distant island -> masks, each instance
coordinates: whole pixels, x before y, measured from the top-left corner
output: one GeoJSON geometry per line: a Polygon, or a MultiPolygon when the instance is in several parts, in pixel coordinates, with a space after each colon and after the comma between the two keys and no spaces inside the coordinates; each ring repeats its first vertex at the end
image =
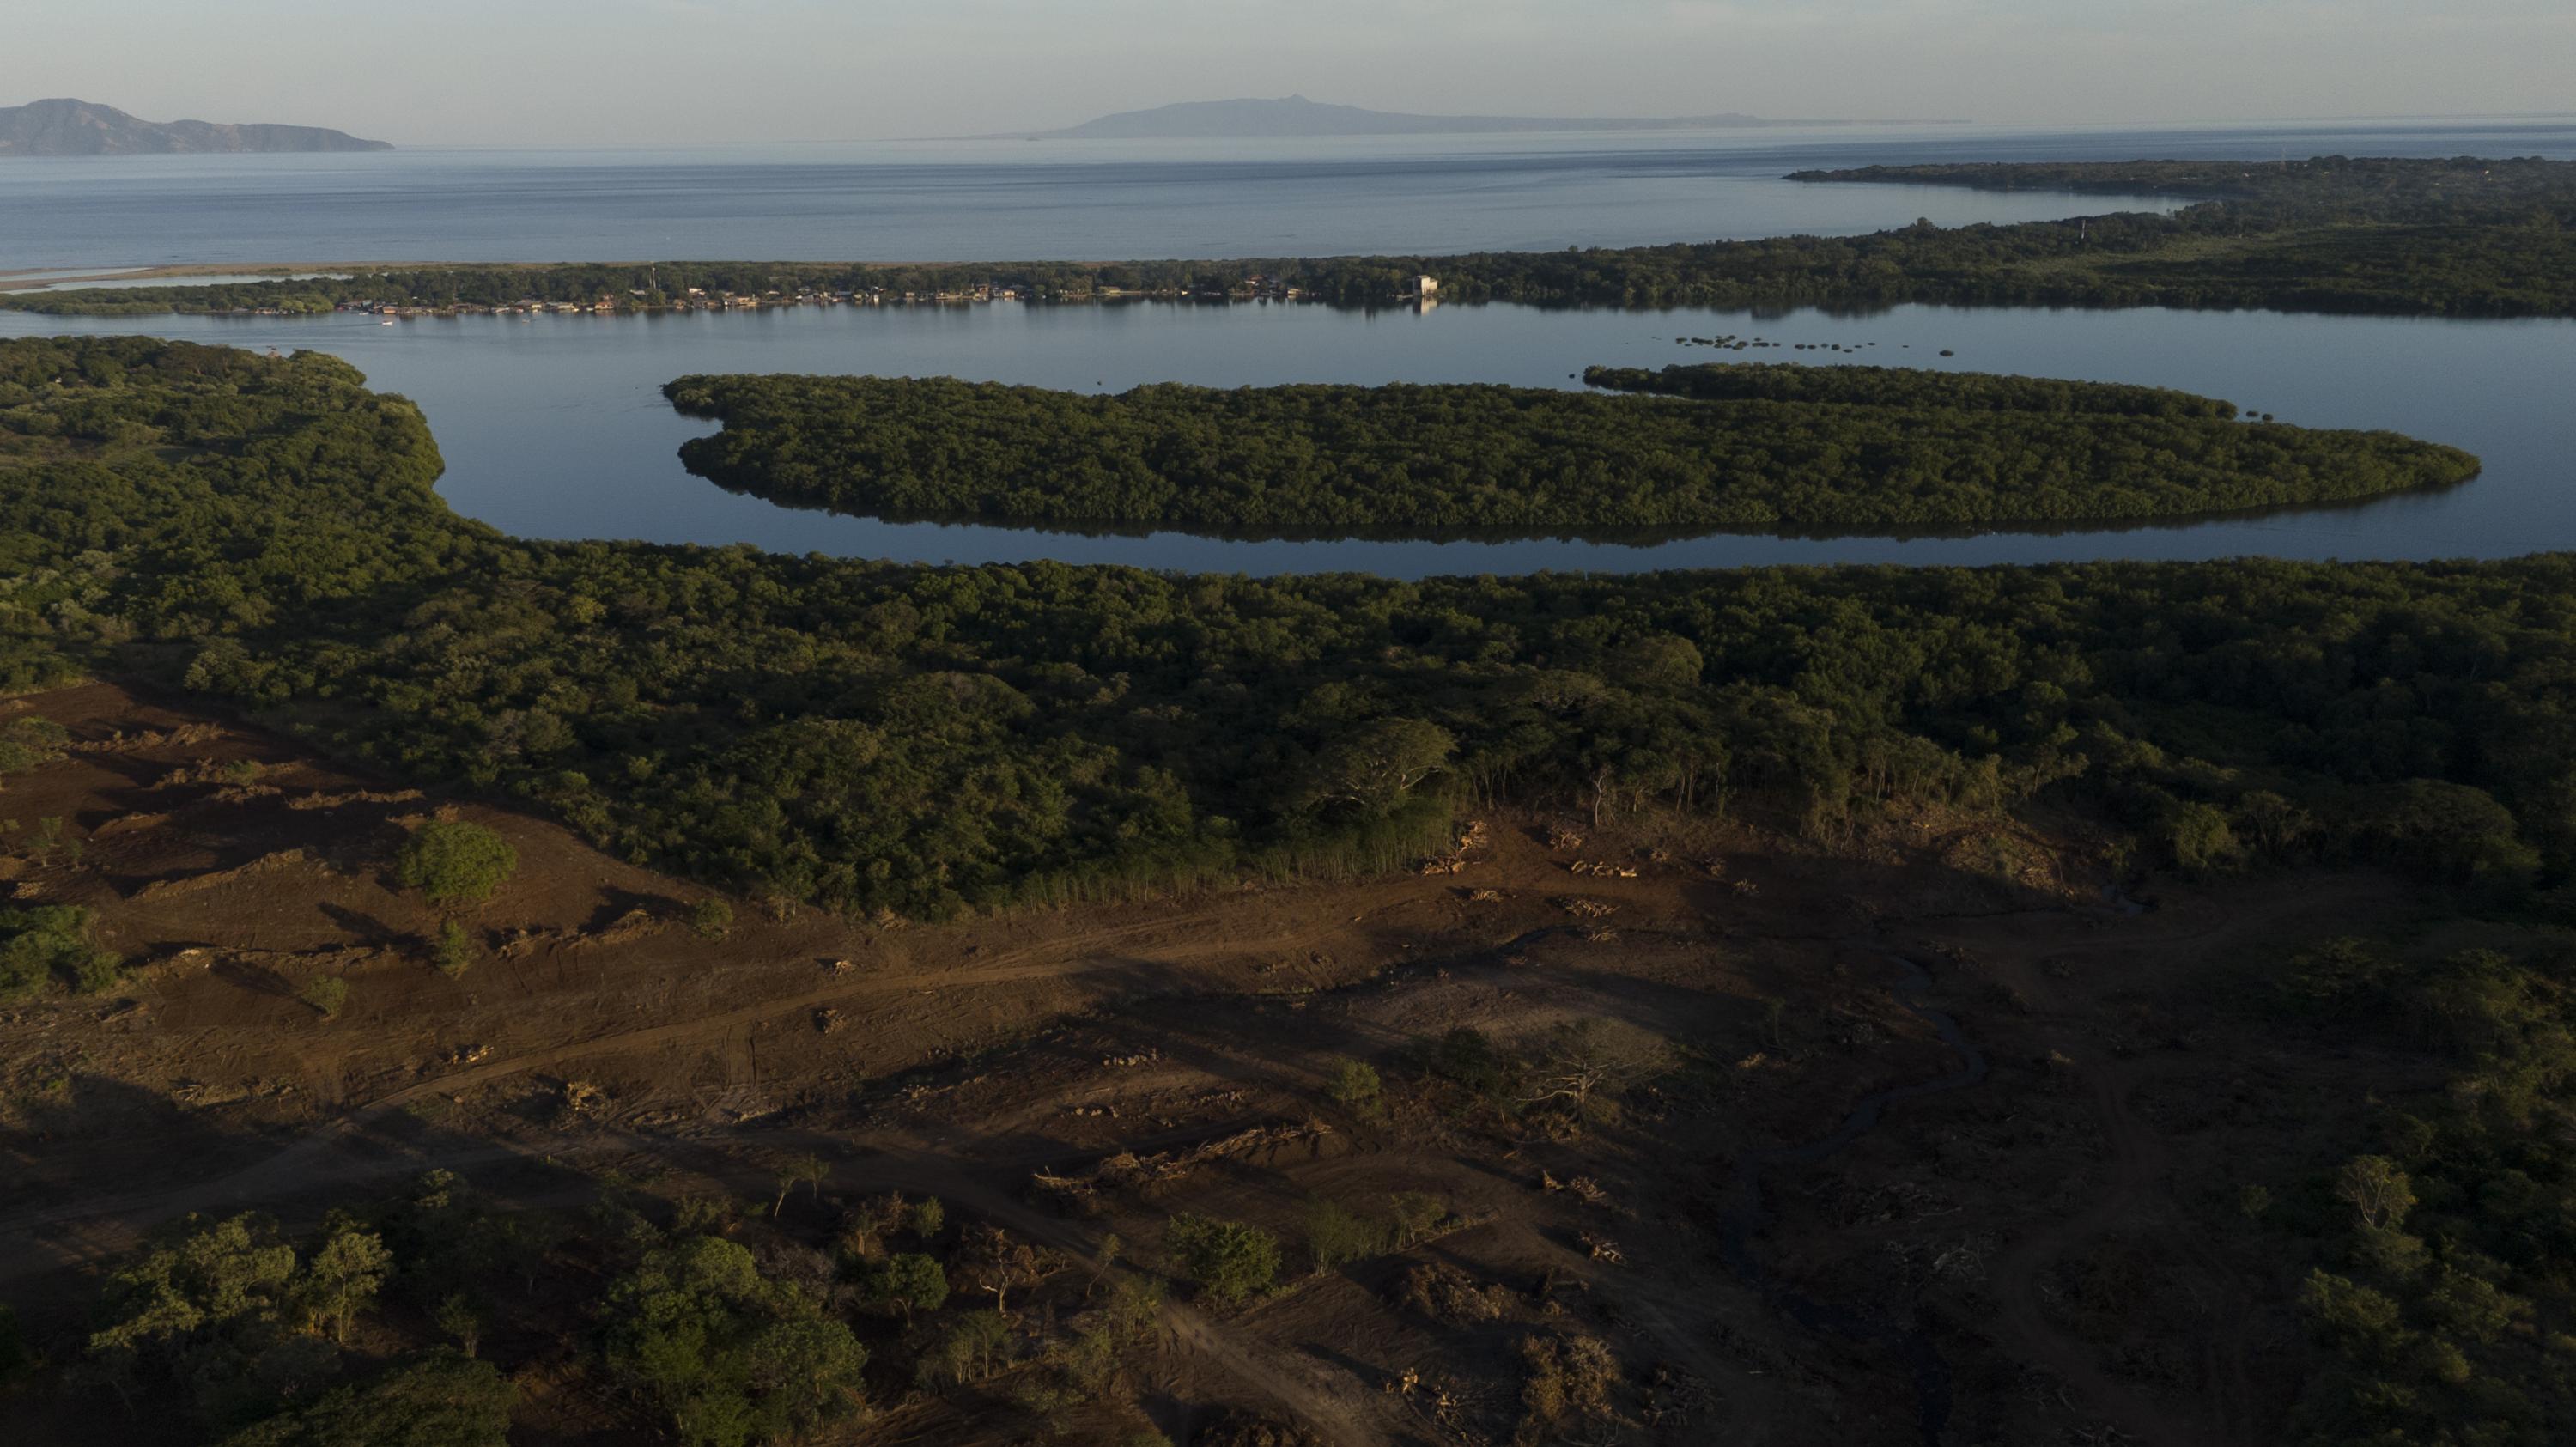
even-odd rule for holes
{"type": "Polygon", "coordinates": [[[359,138],[335,129],[277,124],[233,124],[186,120],[165,123],[146,121],[107,105],[58,97],[0,109],[0,156],[85,156],[135,154],[333,152],[393,150],[390,143],[359,138]]]}
{"type": "Polygon", "coordinates": [[[1436,115],[1387,112],[1318,102],[1294,95],[1277,99],[1237,99],[1181,103],[1105,116],[1071,127],[1025,134],[1032,139],[1232,138],[1756,128],[1795,125],[1845,125],[1852,121],[1778,120],[1734,113],[1684,117],[1639,118],[1436,115]]]}

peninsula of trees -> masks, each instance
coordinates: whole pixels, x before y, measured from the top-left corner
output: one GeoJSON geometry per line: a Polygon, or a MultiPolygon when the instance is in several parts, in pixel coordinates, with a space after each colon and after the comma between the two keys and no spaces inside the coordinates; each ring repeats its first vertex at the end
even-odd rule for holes
{"type": "Polygon", "coordinates": [[[2167,388],[2022,376],[1865,365],[1701,364],[1668,366],[1661,369],[1590,367],[1581,376],[1588,385],[1603,389],[1714,401],[1758,401],[1999,413],[2034,413],[2076,416],[2225,420],[2241,415],[2235,404],[2167,388]]]}
{"type": "Polygon", "coordinates": [[[1462,579],[1194,576],[1055,564],[931,568],[719,549],[518,540],[453,515],[432,488],[441,462],[419,413],[336,360],[125,338],[0,342],[0,690],[28,690],[89,672],[138,679],[232,705],[382,772],[515,796],[621,855],[763,896],[919,916],[1277,875],[1395,866],[1445,843],[1460,802],[1756,814],[1791,829],[1831,830],[1890,807],[2078,804],[2132,834],[2140,858],[2214,869],[2267,860],[2372,860],[2435,878],[2470,880],[2576,866],[2576,562],[2560,556],[2484,565],[2134,564],[1968,570],[1863,568],[1462,579]]]}
{"type": "Polygon", "coordinates": [[[1392,527],[1893,529],[2136,519],[2358,498],[2467,480],[2478,468],[2470,454],[2384,432],[2321,431],[2236,420],[2231,404],[2157,389],[1894,369],[1717,364],[1588,374],[1596,384],[1650,397],[1483,385],[1285,386],[1223,390],[1164,383],[1104,396],[944,379],[688,376],[664,389],[681,410],[724,420],[723,431],[682,445],[685,465],[722,486],[782,503],[872,515],[1245,530],[1392,527]]]}
{"type": "Polygon", "coordinates": [[[2168,196],[2187,203],[2171,215],[2129,212],[2052,221],[1942,228],[1925,222],[1854,238],[1805,236],[1637,247],[1428,256],[905,265],[732,262],[358,270],[342,277],[221,285],[0,292],[0,306],[60,314],[142,315],[175,311],[315,311],[345,305],[445,308],[546,304],[605,310],[693,305],[847,302],[1088,301],[1134,297],[1295,299],[1357,306],[1386,304],[1428,273],[1445,301],[1644,307],[1885,306],[1897,304],[2143,306],[2462,316],[2576,316],[2576,161],[2404,160],[2328,157],[2279,165],[2226,162],[2045,163],[1797,173],[1799,181],[2048,187],[2111,194],[2168,196]]]}
{"type": "Polygon", "coordinates": [[[164,123],[146,121],[110,106],[58,97],[0,109],[0,156],[78,156],[223,152],[337,152],[390,150],[390,143],[359,138],[338,130],[296,125],[215,123],[190,119],[164,123]]]}

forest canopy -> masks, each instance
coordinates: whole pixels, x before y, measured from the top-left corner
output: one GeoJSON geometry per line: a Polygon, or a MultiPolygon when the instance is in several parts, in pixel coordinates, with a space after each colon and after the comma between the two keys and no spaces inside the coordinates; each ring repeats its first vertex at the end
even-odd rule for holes
{"type": "Polygon", "coordinates": [[[1702,364],[1670,365],[1660,369],[1589,367],[1581,376],[1588,386],[1709,401],[1768,401],[1956,411],[2227,420],[2241,415],[2235,404],[2167,388],[2010,375],[1865,365],[1702,364]]]}
{"type": "Polygon", "coordinates": [[[518,540],[452,514],[432,489],[440,460],[418,412],[337,360],[132,339],[0,342],[0,437],[46,445],[0,473],[0,674],[21,690],[91,670],[145,679],[235,706],[390,774],[520,800],[622,856],[745,890],[855,911],[926,915],[1403,864],[1446,842],[1452,808],[1472,802],[1757,816],[1818,832],[1926,803],[1996,810],[2043,798],[2079,805],[2132,831],[2145,858],[2213,872],[2287,860],[2373,860],[2441,881],[2514,878],[2576,865],[2576,562],[2559,556],[2479,565],[2119,564],[1970,570],[1863,568],[1433,580],[1183,575],[1055,564],[931,568],[726,549],[518,540]]]}
{"type": "Polygon", "coordinates": [[[682,411],[723,419],[723,431],[682,445],[685,465],[722,486],[782,503],[874,515],[1245,529],[1399,526],[1875,529],[2131,519],[2341,501],[2467,480],[2478,468],[2470,454],[2396,435],[2234,422],[2230,404],[2158,389],[1892,369],[1715,364],[1586,374],[1620,396],[1489,385],[1283,386],[1226,390],[1165,383],[1104,396],[940,378],[682,377],[664,390],[682,411]]]}
{"type": "Polygon", "coordinates": [[[1118,295],[1206,298],[1286,294],[1343,305],[1385,305],[1423,273],[1438,278],[1443,301],[1642,307],[1882,307],[1896,304],[2142,306],[2470,316],[2576,316],[2576,162],[2540,159],[2394,159],[2330,156],[2272,164],[2155,161],[1911,166],[1793,173],[1799,182],[1920,184],[2170,197],[2180,204],[2170,215],[2134,211],[2022,223],[1937,227],[1926,221],[1855,237],[1802,236],[1538,252],[1156,261],[903,264],[729,261],[357,269],[344,276],[246,283],[0,292],[0,306],[62,315],[248,311],[314,312],[361,301],[431,307],[511,305],[522,300],[651,308],[699,290],[787,298],[814,292],[942,299],[1012,291],[1035,301],[1090,301],[1118,295]]]}

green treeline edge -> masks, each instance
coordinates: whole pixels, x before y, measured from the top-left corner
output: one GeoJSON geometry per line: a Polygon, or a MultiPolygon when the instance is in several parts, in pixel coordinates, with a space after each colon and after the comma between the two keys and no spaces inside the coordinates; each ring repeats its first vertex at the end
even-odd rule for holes
{"type": "Polygon", "coordinates": [[[688,376],[664,388],[676,407],[725,422],[723,431],[682,445],[684,464],[722,486],[783,503],[870,515],[1238,529],[1368,527],[1900,528],[2136,519],[2353,499],[2468,480],[2478,468],[2471,454],[2385,432],[2324,431],[2231,421],[2232,405],[2155,389],[1897,370],[1717,364],[1589,374],[1596,383],[1646,397],[1487,385],[1293,385],[1229,390],[1161,383],[1106,396],[944,378],[688,376]]]}

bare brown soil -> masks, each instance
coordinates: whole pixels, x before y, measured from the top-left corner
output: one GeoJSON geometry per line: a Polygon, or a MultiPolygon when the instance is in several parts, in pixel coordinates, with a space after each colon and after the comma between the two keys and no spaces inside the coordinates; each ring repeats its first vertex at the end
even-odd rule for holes
{"type": "MultiPolygon", "coordinates": [[[[1238,1311],[1174,1300],[1161,1344],[1133,1363],[1134,1401],[1084,1419],[1108,1442],[1147,1416],[1179,1442],[1231,1410],[1281,1416],[1332,1442],[1501,1443],[1520,1425],[1527,1338],[1596,1336],[1620,1365],[1611,1419],[1563,1429],[1571,1440],[1857,1446],[1925,1442],[1923,1381],[1883,1340],[1798,1325],[1783,1292],[1929,1336],[1944,1376],[1943,1443],[2270,1442],[2305,1359],[2270,1265],[2236,1251],[2224,1226],[2242,1153],[2300,1150],[2284,1102],[2372,1064],[2294,1059],[2207,1006],[2236,959],[2404,907],[2395,885],[2344,875],[2167,895],[2152,913],[2106,909],[2076,841],[1965,820],[1892,825],[1829,852],[1744,831],[1680,843],[1613,837],[1551,850],[1545,820],[1499,817],[1463,873],[1287,887],[933,926],[887,927],[745,903],[721,940],[684,923],[705,890],[614,861],[544,821],[361,778],[252,730],[92,684],[8,703],[69,726],[75,751],[0,789],[6,839],[61,817],[81,857],[0,861],[0,893],[94,908],[106,942],[139,965],[118,991],[0,1010],[0,1288],[43,1326],[63,1326],[98,1265],[176,1215],[258,1208],[295,1221],[441,1166],[527,1207],[587,1200],[602,1172],[664,1192],[767,1197],[781,1161],[819,1152],[832,1179],[756,1230],[827,1234],[833,1203],[899,1189],[1117,1272],[1164,1272],[1161,1222],[1184,1209],[1276,1229],[1296,1264],[1289,1289],[1238,1311]],[[1661,1037],[1681,1065],[1610,1108],[1548,1127],[1463,1108],[1413,1064],[1420,1043],[1462,1026],[1522,1042],[1572,1020],[1618,1021],[1661,1037]],[[1931,970],[1929,998],[1992,1063],[1977,1085],[1899,1102],[1843,1152],[1766,1175],[1760,1281],[1730,1272],[1716,1249],[1734,1162],[1748,1151],[1826,1137],[1864,1095],[1954,1071],[1959,1056],[1891,996],[1895,951],[1931,970]],[[471,922],[488,956],[456,979],[429,964],[438,915],[388,877],[405,829],[430,816],[476,819],[510,838],[523,867],[471,922]],[[1297,1212],[1314,1196],[1370,1207],[1398,1191],[1434,1192],[1469,1224],[1401,1253],[1307,1275],[1297,1212]],[[1493,1308],[1441,1321],[1399,1300],[1408,1270],[1447,1266],[1493,1308]],[[1342,1057],[1373,1062],[1388,1082],[1384,1113],[1342,1110],[1323,1091],[1342,1057]],[[348,982],[347,1005],[329,1019],[297,996],[325,975],[348,982]],[[1112,1182],[1074,1202],[1037,1178],[1112,1182]],[[1099,1169],[1124,1151],[1165,1173],[1099,1169]]],[[[522,1351],[526,1443],[650,1441],[643,1422],[582,1396],[578,1317],[522,1351]]],[[[896,1384],[854,1443],[1041,1440],[993,1394],[908,1392],[896,1384]]],[[[11,1412],[47,1442],[172,1441],[81,1401],[20,1400],[11,1412]]]]}

